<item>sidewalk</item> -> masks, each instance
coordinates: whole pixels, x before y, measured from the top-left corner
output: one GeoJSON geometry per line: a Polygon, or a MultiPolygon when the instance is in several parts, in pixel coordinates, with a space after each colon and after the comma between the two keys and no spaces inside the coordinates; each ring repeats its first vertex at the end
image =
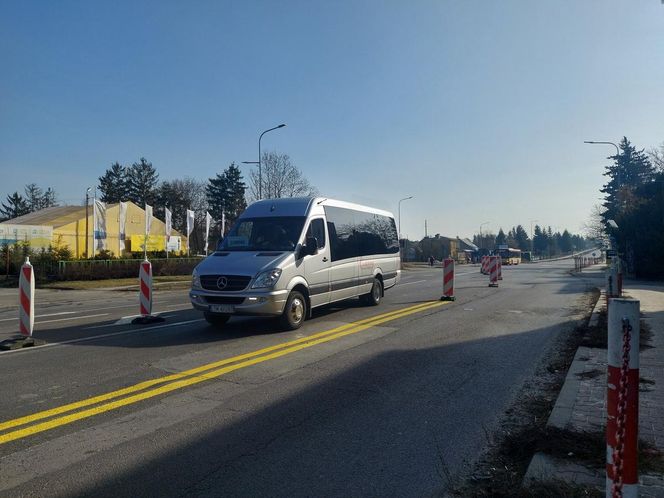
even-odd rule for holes
{"type": "MultiPolygon", "coordinates": [[[[650,329],[652,335],[641,344],[640,364],[639,423],[639,438],[641,442],[641,453],[646,447],[652,458],[648,468],[642,462],[640,470],[640,497],[664,497],[664,460],[661,456],[664,451],[664,284],[639,281],[626,281],[624,295],[640,301],[642,320],[650,329]]],[[[600,443],[599,438],[604,436],[606,424],[606,392],[607,352],[606,348],[580,347],[577,351],[547,425],[554,430],[570,431],[600,443]]],[[[574,454],[569,454],[569,459],[562,460],[538,452],[533,458],[524,480],[525,484],[533,480],[548,481],[558,479],[570,483],[576,483],[605,490],[605,467],[596,464],[605,458],[601,454],[597,462],[579,461],[574,454]]],[[[593,314],[605,309],[603,294],[593,314]]]]}

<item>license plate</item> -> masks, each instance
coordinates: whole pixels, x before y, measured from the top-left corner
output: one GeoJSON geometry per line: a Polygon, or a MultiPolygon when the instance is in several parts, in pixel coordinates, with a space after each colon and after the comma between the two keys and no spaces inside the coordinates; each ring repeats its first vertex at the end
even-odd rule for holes
{"type": "Polygon", "coordinates": [[[216,305],[210,305],[210,311],[214,313],[233,313],[234,309],[235,308],[231,305],[225,304],[220,304],[216,305]]]}

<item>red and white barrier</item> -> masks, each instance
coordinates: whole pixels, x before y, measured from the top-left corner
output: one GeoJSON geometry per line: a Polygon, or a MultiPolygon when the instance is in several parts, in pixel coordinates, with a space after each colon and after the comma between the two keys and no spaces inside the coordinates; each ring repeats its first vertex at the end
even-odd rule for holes
{"type": "Polygon", "coordinates": [[[497,271],[498,275],[497,276],[497,280],[503,280],[502,273],[502,258],[499,256],[497,256],[497,271]]]}
{"type": "Polygon", "coordinates": [[[489,256],[482,256],[481,273],[487,275],[489,274],[489,256]]]}
{"type": "Polygon", "coordinates": [[[139,294],[140,314],[141,316],[134,319],[131,323],[146,324],[164,321],[164,318],[156,315],[152,315],[153,293],[152,265],[147,259],[140,264],[139,279],[140,287],[139,294]]]}
{"type": "Polygon", "coordinates": [[[489,285],[491,287],[498,287],[498,258],[495,256],[490,256],[489,259],[488,268],[490,280],[489,285]]]}
{"type": "Polygon", "coordinates": [[[447,301],[455,301],[454,292],[454,268],[455,264],[453,259],[448,258],[443,261],[443,294],[440,300],[447,301]]]}
{"type": "Polygon", "coordinates": [[[19,279],[19,321],[20,333],[26,337],[31,337],[34,326],[34,304],[35,284],[34,271],[32,266],[29,261],[29,258],[26,258],[25,264],[22,266],[19,279]]]}
{"type": "Polygon", "coordinates": [[[638,497],[638,420],[639,388],[639,366],[640,302],[632,299],[613,298],[610,303],[608,318],[608,352],[607,415],[606,488],[606,497],[638,497]]]}
{"type": "Polygon", "coordinates": [[[151,263],[146,260],[141,263],[139,276],[140,284],[140,316],[147,316],[151,315],[152,307],[152,270],[151,263]]]}

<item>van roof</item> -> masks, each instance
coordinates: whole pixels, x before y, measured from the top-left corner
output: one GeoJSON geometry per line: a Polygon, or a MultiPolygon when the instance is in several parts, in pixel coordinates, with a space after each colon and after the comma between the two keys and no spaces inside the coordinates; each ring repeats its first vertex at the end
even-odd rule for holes
{"type": "Polygon", "coordinates": [[[306,216],[312,205],[316,204],[324,206],[331,206],[357,210],[381,215],[393,218],[393,214],[387,211],[358,204],[332,199],[321,197],[300,197],[292,198],[265,199],[252,203],[241,216],[250,218],[254,217],[277,216],[306,216]]]}

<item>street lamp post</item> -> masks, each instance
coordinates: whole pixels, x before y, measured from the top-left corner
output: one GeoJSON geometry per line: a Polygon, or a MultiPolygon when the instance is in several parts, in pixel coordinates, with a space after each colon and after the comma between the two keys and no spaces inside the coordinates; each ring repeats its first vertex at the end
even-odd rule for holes
{"type": "Polygon", "coordinates": [[[410,196],[400,199],[398,202],[398,235],[399,239],[401,239],[400,220],[400,205],[402,201],[412,199],[413,197],[414,196],[410,196]]]}
{"type": "Polygon", "coordinates": [[[482,227],[482,226],[486,225],[490,223],[490,221],[488,221],[480,224],[479,229],[479,235],[480,249],[483,249],[482,227]]]}
{"type": "Polygon", "coordinates": [[[243,164],[258,164],[259,170],[259,200],[263,199],[262,198],[262,178],[261,155],[261,140],[264,134],[277,129],[285,127],[287,125],[282,123],[282,124],[264,131],[260,134],[258,144],[258,162],[247,161],[243,161],[243,164]]]}
{"type": "MultiPolygon", "coordinates": [[[[534,238],[533,231],[533,223],[539,222],[539,220],[535,219],[534,220],[530,220],[531,230],[531,254],[534,250],[534,241],[533,236],[534,238]]],[[[532,258],[532,255],[531,256],[532,258]]]]}

